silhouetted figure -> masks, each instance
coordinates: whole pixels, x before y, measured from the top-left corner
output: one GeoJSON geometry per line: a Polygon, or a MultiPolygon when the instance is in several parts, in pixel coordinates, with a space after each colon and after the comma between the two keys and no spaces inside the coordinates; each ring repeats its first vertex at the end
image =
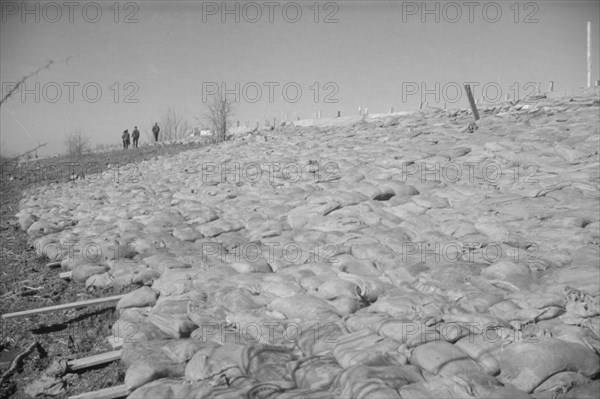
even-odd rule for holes
{"type": "Polygon", "coordinates": [[[130,136],[128,131],[127,129],[122,133],[123,147],[124,149],[128,149],[128,147],[130,144],[130,136]]]}
{"type": "Polygon", "coordinates": [[[155,142],[158,142],[158,137],[160,129],[157,122],[156,122],[152,129],[153,134],[154,136],[155,142]]]}
{"type": "Polygon", "coordinates": [[[138,142],[140,134],[139,129],[138,131],[137,127],[136,125],[132,133],[133,145],[134,149],[138,147],[138,142]]]}

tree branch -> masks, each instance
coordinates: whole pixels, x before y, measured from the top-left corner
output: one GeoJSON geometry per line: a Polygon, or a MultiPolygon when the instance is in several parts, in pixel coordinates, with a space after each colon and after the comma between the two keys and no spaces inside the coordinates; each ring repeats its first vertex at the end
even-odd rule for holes
{"type": "MultiPolygon", "coordinates": [[[[25,76],[20,80],[16,84],[0,101],[0,106],[7,101],[9,97],[11,97],[14,93],[18,91],[20,86],[29,78],[36,75],[45,69],[50,69],[50,67],[54,62],[53,60],[49,60],[45,65],[39,68],[33,72],[25,76]]],[[[62,60],[67,62],[72,57],[68,57],[62,60]]]]}

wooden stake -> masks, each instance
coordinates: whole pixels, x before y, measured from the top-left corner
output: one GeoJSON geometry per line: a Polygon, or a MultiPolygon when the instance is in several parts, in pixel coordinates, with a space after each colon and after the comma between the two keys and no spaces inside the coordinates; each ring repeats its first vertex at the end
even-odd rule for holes
{"type": "Polygon", "coordinates": [[[129,392],[124,384],[120,385],[95,391],[81,394],[68,397],[70,399],[114,399],[123,397],[128,396],[129,392]]]}
{"type": "Polygon", "coordinates": [[[546,91],[550,92],[553,92],[554,82],[552,81],[550,81],[548,85],[548,90],[546,91]]]}
{"type": "Polygon", "coordinates": [[[591,21],[588,21],[587,24],[587,87],[591,89],[591,83],[592,77],[591,79],[592,71],[592,56],[591,51],[592,53],[591,40],[591,21]]]}
{"type": "Polygon", "coordinates": [[[122,349],[112,351],[75,360],[71,360],[67,363],[69,370],[74,371],[92,367],[103,364],[112,362],[121,359],[122,349]]]}
{"type": "Polygon", "coordinates": [[[468,98],[474,117],[475,121],[479,120],[480,119],[479,115],[472,92],[471,91],[470,85],[466,84],[464,87],[467,94],[468,98]]]}
{"type": "Polygon", "coordinates": [[[105,304],[114,302],[118,302],[125,294],[120,295],[77,302],[57,305],[43,308],[34,309],[11,313],[3,314],[1,318],[6,319],[31,316],[32,315],[51,312],[61,310],[84,307],[100,304],[105,304]]]}

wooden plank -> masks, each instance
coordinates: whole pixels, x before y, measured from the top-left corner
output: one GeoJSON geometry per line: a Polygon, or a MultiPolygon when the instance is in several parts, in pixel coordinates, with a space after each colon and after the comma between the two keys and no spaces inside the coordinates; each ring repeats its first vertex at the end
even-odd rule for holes
{"type": "Polygon", "coordinates": [[[128,395],[129,393],[125,385],[119,385],[117,386],[103,389],[96,391],[70,396],[69,399],[114,399],[124,397],[128,395]]]}
{"type": "Polygon", "coordinates": [[[2,319],[8,319],[12,318],[25,317],[37,314],[45,313],[62,310],[91,306],[101,304],[105,304],[113,302],[118,302],[125,294],[102,298],[94,299],[78,302],[63,304],[42,308],[28,310],[17,312],[12,313],[2,314],[2,319]]]}
{"type": "Polygon", "coordinates": [[[59,261],[57,262],[51,262],[46,264],[46,267],[51,268],[56,268],[61,266],[61,262],[59,261]]]}
{"type": "Polygon", "coordinates": [[[78,359],[68,361],[68,368],[72,371],[74,371],[112,362],[121,358],[122,349],[113,351],[78,359]]]}
{"type": "Polygon", "coordinates": [[[68,272],[63,272],[59,274],[59,278],[64,279],[71,279],[72,275],[72,272],[70,271],[66,271],[68,272]]]}

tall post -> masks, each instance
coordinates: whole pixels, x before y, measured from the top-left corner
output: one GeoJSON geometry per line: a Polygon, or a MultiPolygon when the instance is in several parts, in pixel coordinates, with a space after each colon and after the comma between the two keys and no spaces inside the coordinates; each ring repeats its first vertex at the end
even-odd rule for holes
{"type": "Polygon", "coordinates": [[[550,92],[554,92],[553,91],[554,82],[552,81],[550,81],[548,86],[548,90],[546,91],[550,92]]]}
{"type": "Polygon", "coordinates": [[[592,61],[592,57],[591,53],[592,49],[591,44],[591,21],[588,21],[587,24],[587,87],[591,89],[592,61]]]}
{"type": "Polygon", "coordinates": [[[467,94],[468,98],[474,117],[475,121],[479,120],[480,119],[473,95],[471,91],[470,85],[467,84],[464,86],[467,94]]]}

